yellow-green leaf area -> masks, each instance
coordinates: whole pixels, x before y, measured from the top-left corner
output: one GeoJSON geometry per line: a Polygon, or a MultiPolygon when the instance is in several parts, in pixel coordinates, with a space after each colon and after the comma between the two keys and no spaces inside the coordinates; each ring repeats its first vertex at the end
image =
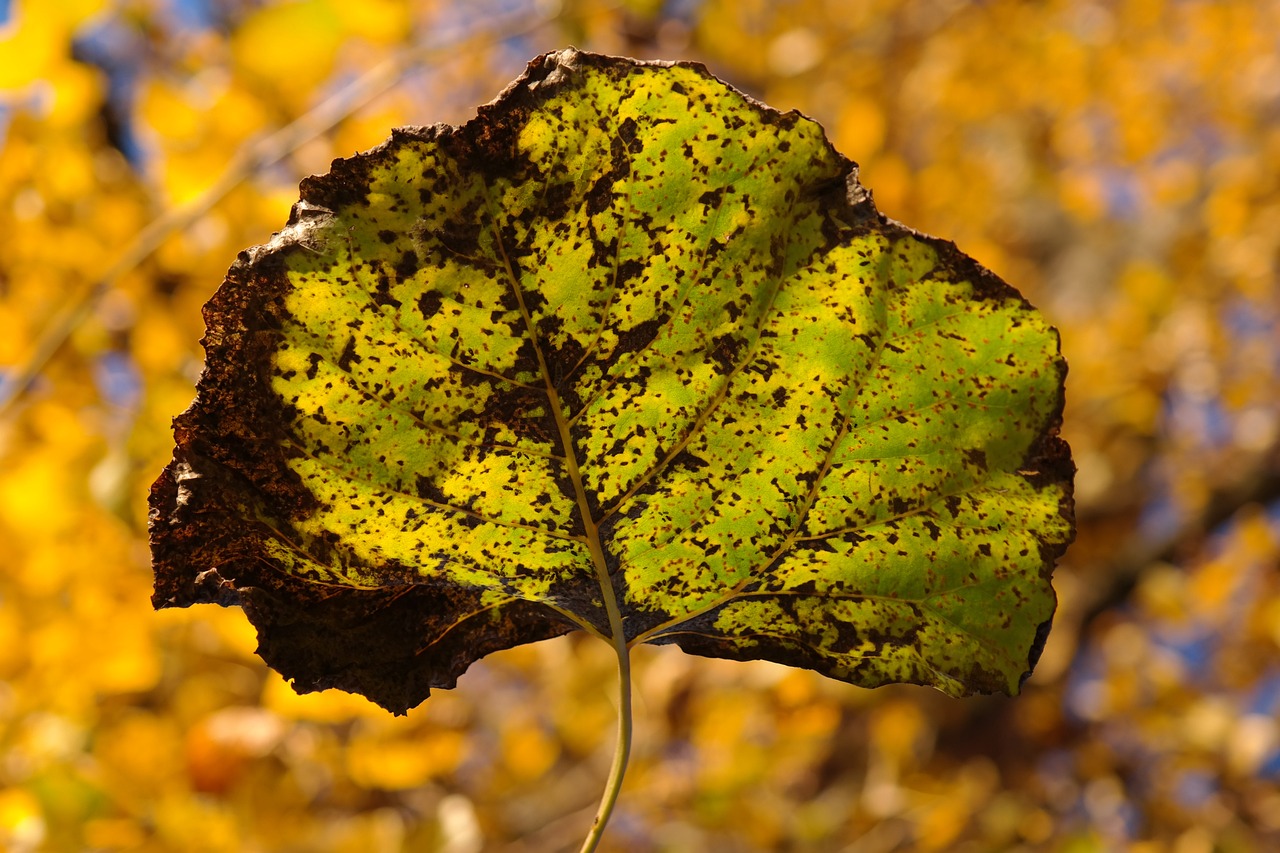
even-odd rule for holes
{"type": "Polygon", "coordinates": [[[273,663],[303,682],[352,688],[394,707],[415,703],[488,651],[577,629],[629,642],[677,643],[691,653],[780,661],[867,686],[898,680],[932,685],[950,693],[1015,692],[1037,658],[1055,606],[1050,571],[1072,537],[1070,457],[1058,437],[1064,371],[1055,331],[1017,292],[949,245],[883,218],[816,122],[754,102],[693,64],[645,63],[566,51],[543,57],[467,126],[399,129],[387,143],[306,181],[286,230],[241,258],[210,306],[209,364],[196,405],[178,421],[179,451],[152,499],[172,520],[157,550],[182,555],[173,600],[247,597],[273,663]],[[362,669],[342,637],[359,636],[374,664],[362,669]]]}

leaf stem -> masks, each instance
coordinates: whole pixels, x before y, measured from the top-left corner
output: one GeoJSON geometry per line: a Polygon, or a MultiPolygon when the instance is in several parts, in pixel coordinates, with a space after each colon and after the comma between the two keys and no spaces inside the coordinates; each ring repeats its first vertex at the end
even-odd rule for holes
{"type": "Polygon", "coordinates": [[[594,853],[602,837],[620,793],[628,762],[632,737],[631,679],[629,646],[621,632],[616,630],[613,639],[613,644],[618,657],[619,689],[619,700],[617,737],[614,756],[604,792],[591,828],[583,843],[580,853],[594,853]]]}

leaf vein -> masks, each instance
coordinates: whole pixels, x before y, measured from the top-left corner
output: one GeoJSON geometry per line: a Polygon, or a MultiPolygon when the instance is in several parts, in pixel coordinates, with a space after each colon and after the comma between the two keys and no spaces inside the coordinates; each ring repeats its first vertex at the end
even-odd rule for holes
{"type": "Polygon", "coordinates": [[[443,503],[426,498],[402,488],[391,487],[367,477],[358,476],[353,470],[340,465],[335,461],[323,459],[295,440],[290,438],[287,443],[319,465],[353,482],[363,483],[381,492],[409,499],[421,505],[444,511],[467,516],[485,523],[513,529],[529,530],[552,538],[567,541],[582,542],[582,537],[551,530],[531,524],[519,522],[513,522],[495,518],[476,511],[443,503]]]}

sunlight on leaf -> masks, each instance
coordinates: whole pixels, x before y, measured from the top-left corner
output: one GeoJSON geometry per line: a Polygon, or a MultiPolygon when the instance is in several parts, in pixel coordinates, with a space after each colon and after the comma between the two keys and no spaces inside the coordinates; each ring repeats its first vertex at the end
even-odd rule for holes
{"type": "Polygon", "coordinates": [[[1016,292],[947,244],[883,219],[815,122],[752,102],[693,64],[643,63],[569,51],[546,55],[467,126],[399,129],[386,144],[306,181],[287,228],[269,244],[243,254],[206,310],[208,359],[197,402],[176,422],[176,457],[152,489],[156,605],[242,604],[260,631],[260,653],[302,691],[338,686],[404,712],[489,652],[579,629],[611,637],[606,607],[617,596],[627,642],[673,643],[704,656],[777,660],[866,686],[899,680],[932,685],[949,693],[1015,692],[1039,655],[1055,604],[1048,575],[1072,535],[1069,455],[1057,435],[1064,369],[1055,332],[1016,292]]]}

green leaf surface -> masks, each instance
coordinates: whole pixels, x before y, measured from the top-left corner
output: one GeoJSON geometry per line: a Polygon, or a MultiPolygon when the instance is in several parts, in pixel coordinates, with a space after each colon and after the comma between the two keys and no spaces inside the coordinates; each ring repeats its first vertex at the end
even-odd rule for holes
{"type": "Polygon", "coordinates": [[[675,643],[696,654],[798,665],[863,686],[912,681],[953,693],[1015,692],[1038,658],[1055,606],[1051,569],[1073,536],[1070,453],[1058,436],[1065,371],[1055,332],[1019,294],[946,242],[921,235],[878,215],[855,170],[812,121],[756,103],[691,63],[646,63],[569,51],[545,55],[466,126],[398,129],[386,143],[305,181],[288,225],[267,244],[242,254],[207,307],[206,367],[194,405],[174,422],[178,450],[151,492],[156,605],[241,604],[259,630],[260,654],[303,691],[338,686],[404,712],[488,652],[581,629],[610,640],[612,607],[629,643],[675,643]]]}

